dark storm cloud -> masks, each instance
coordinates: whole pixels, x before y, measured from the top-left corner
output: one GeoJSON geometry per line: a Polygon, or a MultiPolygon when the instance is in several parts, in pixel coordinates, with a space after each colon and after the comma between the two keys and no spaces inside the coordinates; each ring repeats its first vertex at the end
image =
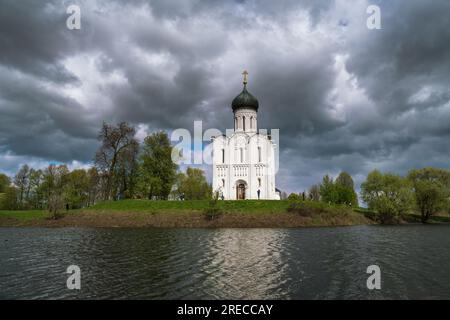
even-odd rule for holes
{"type": "Polygon", "coordinates": [[[439,90],[442,86],[446,92],[429,100],[428,107],[437,107],[449,101],[450,59],[450,2],[443,0],[435,0],[427,2],[417,0],[406,3],[402,1],[389,2],[382,6],[382,12],[386,13],[383,17],[383,30],[377,33],[369,34],[364,44],[353,42],[350,49],[351,56],[347,66],[349,71],[357,76],[362,86],[366,88],[371,99],[376,102],[379,107],[380,112],[388,116],[394,114],[404,112],[414,107],[422,109],[420,105],[414,106],[408,101],[411,96],[425,86],[436,86],[439,90]]]}
{"type": "Polygon", "coordinates": [[[327,173],[335,175],[342,170],[349,171],[360,184],[369,170],[376,168],[403,173],[410,168],[428,165],[448,167],[450,132],[450,4],[447,0],[419,1],[376,1],[382,8],[382,29],[371,31],[365,27],[367,2],[327,1],[135,1],[75,1],[82,9],[82,30],[70,31],[65,27],[66,7],[73,2],[3,1],[0,13],[0,168],[11,170],[14,155],[21,161],[90,161],[97,146],[96,135],[102,121],[128,121],[136,125],[145,124],[151,129],[193,128],[193,120],[204,120],[204,128],[215,127],[223,130],[233,126],[230,103],[242,88],[240,74],[244,68],[250,71],[249,90],[260,100],[259,127],[280,129],[280,171],[277,180],[281,190],[300,191],[317,182],[327,173]]]}
{"type": "Polygon", "coordinates": [[[0,76],[1,98],[0,139],[2,146],[6,146],[8,150],[20,155],[29,155],[65,161],[84,159],[91,156],[93,148],[92,144],[89,140],[97,131],[85,115],[85,109],[74,100],[60,96],[39,85],[35,80],[12,73],[8,73],[1,67],[2,72],[0,76]]]}
{"type": "Polygon", "coordinates": [[[69,43],[64,36],[65,30],[58,26],[65,22],[63,14],[56,14],[53,8],[54,4],[49,2],[46,3],[38,1],[13,1],[7,0],[1,2],[0,21],[0,63],[5,65],[39,77],[43,79],[50,80],[56,82],[69,82],[78,80],[66,70],[59,60],[63,58],[67,54],[70,49],[69,43]]]}
{"type": "Polygon", "coordinates": [[[359,127],[357,120],[349,124],[349,138],[364,137],[369,147],[375,142],[381,147],[372,156],[380,155],[379,163],[384,169],[404,173],[408,168],[432,165],[449,168],[450,140],[450,34],[450,2],[435,0],[430,2],[410,1],[382,2],[383,22],[383,29],[379,32],[368,34],[363,45],[357,41],[352,41],[348,48],[349,56],[347,66],[348,71],[356,76],[360,85],[365,91],[376,107],[378,116],[364,128],[359,127]]]}

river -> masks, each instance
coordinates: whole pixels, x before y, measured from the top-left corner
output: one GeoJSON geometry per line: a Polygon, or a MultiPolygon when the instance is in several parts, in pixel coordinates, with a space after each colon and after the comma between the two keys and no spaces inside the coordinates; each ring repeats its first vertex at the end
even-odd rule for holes
{"type": "Polygon", "coordinates": [[[291,229],[162,229],[0,228],[0,299],[241,299],[450,299],[450,225],[409,225],[405,226],[369,226],[291,229]],[[65,271],[69,265],[78,265],[81,271],[81,290],[70,290],[65,286],[68,275],[65,271]],[[365,272],[369,265],[378,265],[381,270],[381,290],[368,290],[366,284],[369,275],[365,272]]]}

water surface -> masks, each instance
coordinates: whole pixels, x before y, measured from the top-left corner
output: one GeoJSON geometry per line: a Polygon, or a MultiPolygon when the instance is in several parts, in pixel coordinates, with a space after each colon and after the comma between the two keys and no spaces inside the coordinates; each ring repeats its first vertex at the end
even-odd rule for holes
{"type": "Polygon", "coordinates": [[[60,298],[155,299],[450,299],[450,226],[419,226],[365,226],[334,228],[282,229],[92,229],[0,228],[0,299],[56,299],[60,298]],[[380,266],[382,273],[382,290],[370,292],[366,286],[366,267],[373,264],[380,266]],[[81,268],[81,291],[71,291],[66,288],[66,267],[75,264],[81,268]]]}

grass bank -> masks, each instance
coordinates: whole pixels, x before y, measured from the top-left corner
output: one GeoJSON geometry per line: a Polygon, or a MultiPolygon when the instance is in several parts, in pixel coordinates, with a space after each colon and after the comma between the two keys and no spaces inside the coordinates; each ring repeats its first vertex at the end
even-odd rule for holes
{"type": "Polygon", "coordinates": [[[210,201],[160,201],[138,200],[103,202],[89,208],[68,211],[62,218],[56,220],[50,219],[50,215],[45,211],[0,211],[0,226],[21,226],[58,227],[144,227],[215,228],[228,227],[245,228],[284,227],[337,226],[343,226],[373,223],[367,218],[363,214],[337,207],[331,207],[327,210],[319,210],[311,205],[311,212],[307,216],[296,212],[288,212],[289,201],[248,200],[244,201],[218,201],[217,204],[220,214],[212,219],[207,217],[205,213],[210,206],[210,201]]]}
{"type": "MultiPolygon", "coordinates": [[[[307,202],[300,207],[291,208],[288,201],[249,200],[241,201],[217,201],[217,207],[220,214],[211,219],[204,214],[210,207],[210,201],[160,201],[138,200],[124,200],[120,201],[103,202],[89,208],[67,211],[62,218],[56,220],[50,219],[49,212],[36,210],[30,211],[0,211],[0,226],[21,227],[154,227],[177,228],[286,228],[332,226],[344,226],[370,224],[376,223],[370,217],[370,213],[363,209],[354,209],[338,206],[331,206],[321,203],[307,202]]],[[[441,222],[450,222],[450,217],[440,217],[441,222]]]]}

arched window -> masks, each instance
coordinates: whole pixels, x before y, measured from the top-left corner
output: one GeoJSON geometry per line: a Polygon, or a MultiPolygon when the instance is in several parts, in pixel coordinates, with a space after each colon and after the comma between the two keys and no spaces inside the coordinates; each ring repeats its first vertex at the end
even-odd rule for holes
{"type": "Polygon", "coordinates": [[[251,116],[250,119],[250,129],[253,129],[253,116],[251,116]]]}
{"type": "Polygon", "coordinates": [[[243,131],[245,131],[246,130],[245,125],[245,120],[246,120],[244,115],[243,119],[243,123],[242,121],[243,125],[243,131]]]}
{"type": "Polygon", "coordinates": [[[226,150],[222,149],[222,163],[225,163],[225,151],[226,150]]]}
{"type": "Polygon", "coordinates": [[[225,179],[222,179],[222,185],[225,189],[225,179]]]}

